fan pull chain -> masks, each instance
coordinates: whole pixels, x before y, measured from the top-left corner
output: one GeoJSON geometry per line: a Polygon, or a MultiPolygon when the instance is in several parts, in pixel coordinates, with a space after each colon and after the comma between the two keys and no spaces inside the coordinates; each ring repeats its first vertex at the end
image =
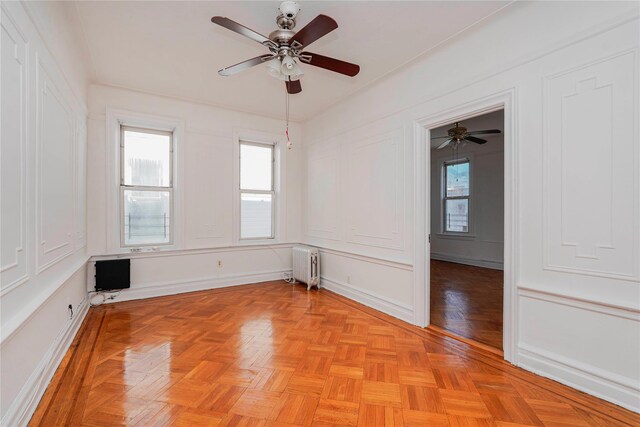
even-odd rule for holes
{"type": "Polygon", "coordinates": [[[285,133],[287,141],[287,145],[288,149],[292,149],[292,144],[289,135],[289,100],[290,102],[289,94],[288,90],[285,90],[286,96],[286,129],[285,133]]]}

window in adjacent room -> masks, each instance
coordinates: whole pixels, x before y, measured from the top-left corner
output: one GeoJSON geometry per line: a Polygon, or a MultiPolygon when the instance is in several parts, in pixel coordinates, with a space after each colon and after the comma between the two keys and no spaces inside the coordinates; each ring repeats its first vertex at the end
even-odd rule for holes
{"type": "Polygon", "coordinates": [[[275,238],[274,224],[275,213],[274,168],[275,164],[274,145],[241,141],[240,146],[240,239],[271,239],[275,238]]]}
{"type": "Polygon", "coordinates": [[[465,233],[469,233],[469,211],[470,189],[470,160],[465,158],[460,160],[445,162],[443,168],[444,182],[443,191],[444,195],[443,200],[443,228],[444,232],[465,233]]]}
{"type": "Polygon", "coordinates": [[[121,168],[120,172],[121,224],[121,241],[123,246],[152,246],[173,244],[173,220],[172,216],[173,186],[173,132],[121,126],[120,145],[121,168]]]}

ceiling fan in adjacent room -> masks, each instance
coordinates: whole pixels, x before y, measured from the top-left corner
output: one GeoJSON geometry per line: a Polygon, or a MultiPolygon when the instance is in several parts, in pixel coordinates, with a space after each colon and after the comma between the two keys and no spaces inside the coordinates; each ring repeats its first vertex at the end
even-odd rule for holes
{"type": "Polygon", "coordinates": [[[210,20],[216,24],[249,38],[267,47],[270,52],[222,69],[218,73],[223,76],[229,76],[263,63],[268,63],[268,70],[271,75],[281,80],[285,81],[287,92],[292,95],[302,91],[300,79],[303,75],[299,62],[322,68],[352,77],[358,74],[360,69],[358,65],[303,50],[311,44],[338,27],[336,21],[325,15],[320,14],[299,31],[294,32],[299,6],[295,1],[284,1],[280,6],[276,21],[278,28],[267,37],[226,17],[215,16],[210,20]]]}
{"type": "Polygon", "coordinates": [[[494,129],[471,131],[469,132],[466,127],[460,126],[460,122],[456,122],[454,127],[448,130],[448,135],[446,136],[432,138],[432,140],[441,139],[447,139],[443,143],[438,146],[437,149],[441,149],[453,143],[455,147],[462,142],[471,142],[479,144],[485,144],[487,140],[477,137],[477,135],[499,134],[502,131],[498,129],[494,129]]]}

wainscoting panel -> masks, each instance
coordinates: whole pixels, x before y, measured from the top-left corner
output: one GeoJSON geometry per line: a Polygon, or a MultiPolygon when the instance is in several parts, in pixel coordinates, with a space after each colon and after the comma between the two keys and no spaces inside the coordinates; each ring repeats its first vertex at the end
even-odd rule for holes
{"type": "Polygon", "coordinates": [[[42,271],[73,253],[74,249],[75,232],[73,224],[76,202],[74,192],[74,166],[74,144],[75,137],[74,124],[74,116],[68,103],[56,85],[47,68],[39,56],[36,56],[37,80],[37,126],[36,130],[37,146],[37,243],[38,247],[37,258],[38,273],[42,271]]]}
{"type": "Polygon", "coordinates": [[[308,172],[307,201],[307,235],[318,238],[334,240],[338,239],[339,200],[340,191],[336,191],[340,186],[339,172],[340,168],[340,151],[337,141],[312,145],[308,149],[307,168],[308,172]]]}
{"type": "Polygon", "coordinates": [[[399,250],[404,248],[403,230],[404,180],[403,129],[398,129],[365,138],[351,145],[347,154],[349,164],[347,178],[348,196],[348,242],[366,246],[371,246],[399,250]]]}
{"type": "Polygon", "coordinates": [[[593,395],[604,398],[635,411],[640,411],[640,366],[638,362],[640,358],[640,313],[626,308],[609,306],[560,295],[551,294],[531,289],[519,289],[520,319],[518,353],[519,366],[551,378],[593,395]],[[615,351],[601,351],[602,347],[615,351]],[[624,346],[618,346],[619,342],[625,342],[624,346]]]}
{"type": "Polygon", "coordinates": [[[28,281],[27,258],[26,190],[27,110],[27,89],[28,71],[27,67],[28,45],[25,39],[6,12],[2,8],[0,21],[1,29],[1,46],[0,50],[2,57],[1,90],[1,108],[2,113],[1,134],[1,172],[0,181],[2,196],[1,224],[2,246],[0,266],[1,281],[0,290],[1,295],[28,281]]]}
{"type": "Polygon", "coordinates": [[[76,172],[75,177],[75,184],[76,213],[75,217],[76,239],[76,249],[85,247],[87,242],[86,233],[86,228],[87,222],[86,218],[87,192],[87,123],[86,116],[83,114],[77,116],[76,121],[75,158],[76,156],[75,168],[76,172]]]}
{"type": "Polygon", "coordinates": [[[545,78],[544,84],[544,142],[546,170],[544,174],[545,268],[624,279],[638,278],[639,248],[638,227],[640,215],[638,204],[638,181],[634,171],[638,169],[637,142],[637,124],[638,116],[632,88],[637,87],[636,51],[632,50],[545,78]]]}

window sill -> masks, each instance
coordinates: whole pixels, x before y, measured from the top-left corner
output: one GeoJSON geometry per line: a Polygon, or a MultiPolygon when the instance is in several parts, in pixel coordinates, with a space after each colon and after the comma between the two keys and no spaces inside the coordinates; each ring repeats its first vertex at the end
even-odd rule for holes
{"type": "Polygon", "coordinates": [[[243,239],[238,241],[236,245],[239,246],[268,246],[281,243],[278,239],[274,238],[263,238],[261,239],[243,239]]]}
{"type": "Polygon", "coordinates": [[[463,240],[475,240],[476,236],[476,235],[472,234],[452,233],[448,233],[444,232],[446,233],[436,233],[436,237],[444,239],[463,240]]]}

